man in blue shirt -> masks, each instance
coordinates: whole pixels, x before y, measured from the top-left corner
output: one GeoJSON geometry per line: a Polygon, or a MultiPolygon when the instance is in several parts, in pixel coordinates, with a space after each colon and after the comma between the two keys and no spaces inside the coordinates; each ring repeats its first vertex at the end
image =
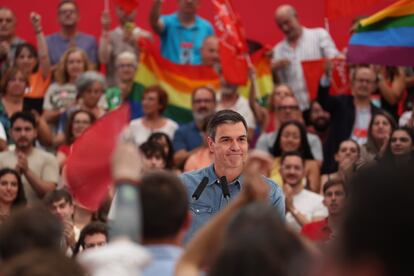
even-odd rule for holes
{"type": "MultiPolygon", "coordinates": [[[[227,205],[229,200],[233,199],[239,193],[243,186],[243,177],[242,172],[247,159],[248,146],[247,133],[247,125],[243,117],[237,112],[230,110],[223,110],[216,113],[210,120],[207,127],[208,143],[210,150],[214,156],[214,163],[208,167],[195,171],[182,174],[181,179],[186,187],[190,201],[190,207],[193,217],[192,223],[189,231],[186,237],[186,241],[204,224],[219,211],[227,205]],[[205,188],[201,193],[195,190],[201,185],[206,184],[205,188]]],[[[285,215],[285,205],[282,192],[278,185],[269,179],[264,177],[264,180],[269,187],[269,201],[278,211],[281,218],[283,219],[285,215]]]]}
{"type": "Polygon", "coordinates": [[[206,118],[214,113],[216,108],[216,100],[215,91],[209,87],[202,86],[195,89],[192,93],[192,112],[194,121],[180,126],[174,134],[173,143],[175,153],[174,156],[174,163],[178,165],[179,167],[183,165],[187,158],[190,156],[191,152],[201,146],[203,142],[203,137],[202,128],[205,123],[206,118]]]}
{"type": "Polygon", "coordinates": [[[86,53],[89,59],[94,65],[98,65],[97,54],[97,43],[95,37],[86,33],[78,32],[77,28],[77,24],[80,18],[79,15],[79,10],[75,1],[71,0],[62,0],[58,6],[58,20],[61,28],[59,32],[54,33],[46,37],[47,46],[48,46],[50,62],[54,65],[59,62],[60,58],[67,49],[73,47],[77,47],[83,49],[86,53]]]}
{"type": "Polygon", "coordinates": [[[191,219],[191,215],[188,209],[188,201],[186,191],[178,177],[171,173],[160,171],[154,171],[144,175],[139,186],[141,195],[143,232],[142,234],[143,244],[152,257],[152,261],[143,271],[143,276],[156,276],[160,275],[173,276],[176,264],[183,251],[181,247],[184,236],[190,224],[191,219]]]}
{"type": "Polygon", "coordinates": [[[196,15],[199,4],[199,0],[178,0],[179,7],[176,13],[168,15],[160,16],[162,0],[154,0],[150,15],[150,24],[154,32],[160,36],[161,40],[161,53],[163,57],[177,64],[192,64],[196,65],[201,64],[201,56],[200,52],[204,39],[214,34],[213,28],[210,22],[196,15]]]}

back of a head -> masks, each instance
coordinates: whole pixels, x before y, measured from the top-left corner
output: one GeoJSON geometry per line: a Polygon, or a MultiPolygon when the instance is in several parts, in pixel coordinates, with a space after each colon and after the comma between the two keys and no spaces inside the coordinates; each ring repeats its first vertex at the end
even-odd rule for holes
{"type": "Polygon", "coordinates": [[[412,264],[411,252],[414,245],[413,235],[414,231],[414,203],[413,199],[414,189],[414,172],[410,166],[402,166],[398,168],[381,165],[374,167],[367,168],[358,173],[350,184],[348,196],[347,209],[342,231],[343,235],[339,242],[339,255],[346,266],[350,267],[354,264],[360,263],[367,259],[380,265],[379,270],[386,276],[397,276],[414,275],[414,268],[412,264]]]}
{"type": "Polygon", "coordinates": [[[306,254],[302,245],[297,237],[286,229],[279,217],[277,212],[273,207],[260,203],[253,203],[242,209],[235,215],[229,224],[221,247],[215,262],[212,267],[209,275],[278,275],[283,276],[298,275],[302,275],[306,268],[306,254]]]}
{"type": "Polygon", "coordinates": [[[59,219],[48,211],[44,206],[36,205],[37,206],[18,210],[12,214],[0,228],[0,257],[5,260],[22,253],[30,249],[42,249],[59,250],[63,231],[63,227],[59,219]]]}
{"type": "Polygon", "coordinates": [[[189,204],[186,190],[178,177],[171,173],[163,171],[156,171],[148,173],[144,176],[139,187],[140,189],[142,206],[143,220],[143,241],[168,238],[172,237],[179,232],[187,216],[189,204]]]}
{"type": "Polygon", "coordinates": [[[75,262],[75,260],[68,258],[63,252],[50,250],[31,250],[11,259],[5,264],[4,264],[0,270],[0,274],[3,276],[53,276],[57,275],[62,276],[79,276],[86,275],[80,265],[75,262]]]}

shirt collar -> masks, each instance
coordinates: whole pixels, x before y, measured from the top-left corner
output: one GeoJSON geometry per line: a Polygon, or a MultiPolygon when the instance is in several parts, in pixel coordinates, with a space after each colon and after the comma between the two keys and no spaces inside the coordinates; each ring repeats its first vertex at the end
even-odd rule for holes
{"type": "MultiPolygon", "coordinates": [[[[214,163],[213,163],[207,167],[207,171],[206,172],[209,179],[209,184],[208,182],[207,186],[211,186],[215,184],[219,184],[217,182],[218,178],[216,174],[215,173],[214,167],[214,163]]],[[[239,184],[241,187],[241,185],[243,182],[243,175],[238,176],[233,182],[229,183],[229,185],[239,184]]]]}

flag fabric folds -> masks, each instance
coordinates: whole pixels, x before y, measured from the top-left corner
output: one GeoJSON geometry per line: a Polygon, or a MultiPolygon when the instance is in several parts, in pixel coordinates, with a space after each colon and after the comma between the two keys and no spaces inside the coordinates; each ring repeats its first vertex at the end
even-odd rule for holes
{"type": "Polygon", "coordinates": [[[219,51],[223,76],[226,81],[232,84],[245,85],[248,79],[248,67],[246,57],[248,50],[244,31],[239,17],[235,12],[231,3],[230,0],[213,0],[212,2],[215,8],[216,14],[214,24],[215,22],[215,27],[219,40],[219,51]]]}
{"type": "Polygon", "coordinates": [[[116,4],[120,7],[128,14],[135,10],[138,6],[139,3],[138,0],[115,0],[116,4]]]}
{"type": "Polygon", "coordinates": [[[76,140],[72,146],[72,150],[67,160],[66,167],[66,177],[69,189],[76,201],[88,209],[94,211],[98,209],[102,201],[106,198],[109,188],[113,181],[110,168],[112,152],[119,138],[121,131],[129,124],[131,111],[131,107],[127,102],[117,109],[109,113],[97,121],[89,128],[76,140]]]}
{"type": "Polygon", "coordinates": [[[347,57],[350,63],[360,63],[375,64],[395,66],[414,66],[414,0],[403,0],[397,2],[390,6],[365,19],[360,21],[359,25],[355,34],[353,34],[350,40],[348,50],[347,57]]]}
{"type": "MultiPolygon", "coordinates": [[[[333,95],[350,94],[349,69],[347,65],[346,60],[342,59],[335,58],[331,59],[332,65],[332,74],[331,79],[330,94],[333,95]]],[[[304,74],[305,79],[309,94],[311,100],[316,100],[317,96],[317,92],[320,80],[324,72],[324,64],[326,61],[326,59],[321,59],[317,60],[303,61],[302,63],[302,67],[304,74]]]]}

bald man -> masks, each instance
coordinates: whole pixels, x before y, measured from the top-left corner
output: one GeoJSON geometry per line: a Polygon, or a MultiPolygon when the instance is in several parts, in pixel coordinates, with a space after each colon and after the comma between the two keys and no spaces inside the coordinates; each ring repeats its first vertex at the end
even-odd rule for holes
{"type": "Polygon", "coordinates": [[[296,10],[291,5],[280,5],[275,12],[275,20],[278,27],[284,35],[285,39],[277,44],[273,50],[273,59],[272,66],[281,82],[289,85],[292,89],[299,102],[301,110],[309,109],[309,94],[306,85],[301,65],[301,61],[318,59],[326,57],[331,58],[338,55],[338,51],[332,39],[326,30],[320,28],[310,29],[301,25],[298,18],[296,10]]]}
{"type": "Polygon", "coordinates": [[[215,66],[220,63],[219,50],[219,42],[217,37],[215,36],[208,36],[203,42],[203,44],[201,48],[201,54],[202,64],[204,65],[211,66],[215,66]]]}

